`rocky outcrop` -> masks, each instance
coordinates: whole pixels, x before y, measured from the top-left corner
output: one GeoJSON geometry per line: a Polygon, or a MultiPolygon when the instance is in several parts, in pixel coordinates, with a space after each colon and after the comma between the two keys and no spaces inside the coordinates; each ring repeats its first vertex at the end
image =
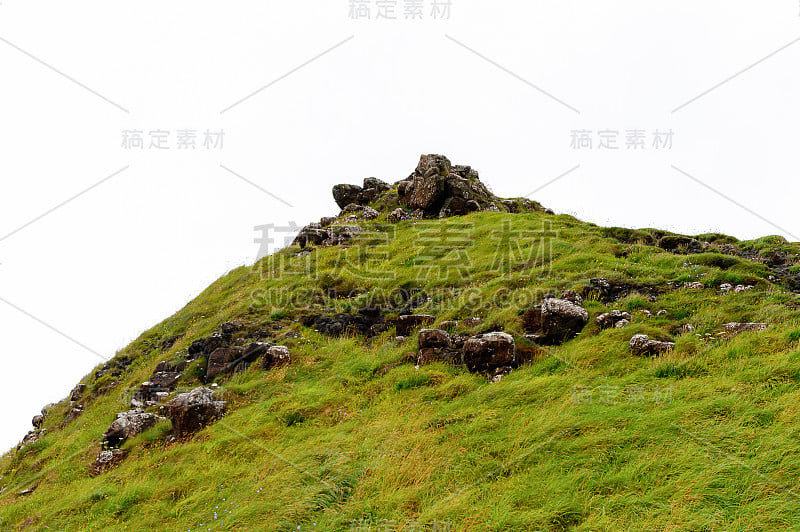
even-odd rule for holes
{"type": "Polygon", "coordinates": [[[731,322],[723,325],[725,332],[732,336],[737,335],[743,332],[761,332],[765,330],[770,326],[766,323],[741,323],[731,322]]]}
{"type": "Polygon", "coordinates": [[[632,337],[630,341],[630,349],[632,354],[638,356],[653,356],[674,350],[675,344],[672,342],[666,342],[654,340],[643,334],[637,334],[632,337]]]}
{"type": "Polygon", "coordinates": [[[451,216],[462,215],[481,210],[515,212],[542,210],[539,205],[526,199],[512,200],[503,200],[494,196],[480,180],[477,171],[468,166],[453,166],[447,158],[441,155],[422,155],[413,175],[398,183],[397,191],[400,203],[428,218],[443,218],[451,216]]]}
{"type": "MultiPolygon", "coordinates": [[[[363,231],[362,227],[355,225],[333,225],[323,228],[317,223],[313,223],[303,228],[292,243],[301,246],[301,249],[313,246],[318,246],[329,247],[341,245],[348,242],[363,231]]],[[[373,208],[371,211],[376,212],[373,208]]]]}
{"type": "Polygon", "coordinates": [[[228,404],[224,401],[217,401],[213,399],[213,391],[206,387],[199,387],[187,393],[181,393],[167,403],[168,416],[172,424],[174,433],[178,437],[183,437],[193,434],[213,421],[220,418],[224,413],[228,404]]]}
{"type": "Polygon", "coordinates": [[[387,216],[387,221],[394,223],[398,223],[410,219],[410,214],[405,211],[401,208],[397,208],[391,212],[387,216]]]}
{"type": "Polygon", "coordinates": [[[589,285],[583,288],[582,295],[584,299],[593,298],[605,303],[610,303],[637,292],[653,300],[657,297],[657,289],[651,286],[624,282],[612,282],[605,278],[590,279],[589,285]]]}
{"type": "Polygon", "coordinates": [[[660,248],[673,253],[680,253],[691,254],[702,253],[709,250],[712,246],[707,242],[701,242],[694,238],[680,235],[669,235],[661,237],[656,244],[660,248]]]}
{"type": "Polygon", "coordinates": [[[69,397],[69,401],[76,402],[80,401],[83,397],[83,395],[86,389],[86,384],[80,383],[74,387],[71,391],[69,397]]]}
{"type": "Polygon", "coordinates": [[[530,308],[523,314],[523,320],[526,331],[532,333],[530,338],[538,343],[549,345],[559,344],[575,337],[584,327],[588,321],[589,315],[587,311],[579,305],[565,299],[559,299],[547,296],[541,304],[530,308]]]}
{"type": "Polygon", "coordinates": [[[515,363],[515,343],[513,337],[503,332],[491,332],[467,339],[463,344],[462,357],[462,363],[471,371],[483,371],[492,370],[503,367],[512,367],[515,363]]]}
{"type": "Polygon", "coordinates": [[[119,449],[113,449],[100,451],[95,461],[92,465],[90,471],[90,476],[97,476],[118,467],[127,456],[129,452],[119,449]]]}
{"type": "Polygon", "coordinates": [[[188,360],[193,360],[202,356],[206,356],[208,355],[217,349],[229,346],[231,341],[231,335],[220,332],[219,333],[215,333],[207,337],[196,340],[188,347],[188,360]]]}
{"type": "Polygon", "coordinates": [[[159,417],[154,414],[145,412],[140,409],[133,409],[126,412],[118,413],[117,418],[109,427],[104,434],[102,441],[104,447],[117,447],[126,440],[133,437],[149,428],[155,424],[159,417]]]}
{"type": "Polygon", "coordinates": [[[150,378],[141,384],[134,394],[131,403],[131,408],[139,408],[153,406],[163,402],[175,388],[189,363],[185,361],[173,365],[165,361],[161,361],[157,366],[150,378]]]}
{"type": "Polygon", "coordinates": [[[29,431],[24,437],[22,441],[17,445],[16,450],[22,450],[27,446],[35,443],[39,441],[39,439],[47,433],[47,429],[42,428],[35,430],[29,431]]]}
{"type": "Polygon", "coordinates": [[[368,205],[376,200],[380,194],[390,189],[389,185],[381,180],[373,177],[364,179],[363,186],[343,184],[335,185],[332,190],[334,199],[339,207],[343,210],[348,204],[364,205],[368,205]]]}
{"type": "Polygon", "coordinates": [[[267,370],[289,364],[291,361],[291,355],[289,349],[285,346],[271,346],[266,351],[262,357],[261,362],[261,369],[267,370]]]}
{"type": "Polygon", "coordinates": [[[243,358],[244,348],[240,347],[229,347],[225,348],[218,348],[208,355],[205,382],[209,382],[216,378],[219,374],[226,374],[234,372],[246,366],[245,362],[243,358]]]}
{"type": "Polygon", "coordinates": [[[613,310],[610,312],[601,314],[595,318],[595,322],[600,326],[601,330],[617,327],[617,323],[626,322],[623,326],[627,326],[632,318],[631,314],[627,312],[618,310],[613,310]]]}
{"type": "Polygon", "coordinates": [[[337,337],[346,335],[371,337],[389,329],[389,325],[383,321],[380,309],[374,308],[362,308],[355,314],[340,313],[330,316],[311,316],[301,319],[301,323],[307,326],[312,327],[317,331],[328,336],[337,337]]]}
{"type": "Polygon", "coordinates": [[[436,362],[441,362],[453,364],[461,363],[461,356],[464,339],[457,336],[454,337],[442,330],[438,329],[421,329],[418,335],[418,351],[417,364],[421,366],[436,362]]]}

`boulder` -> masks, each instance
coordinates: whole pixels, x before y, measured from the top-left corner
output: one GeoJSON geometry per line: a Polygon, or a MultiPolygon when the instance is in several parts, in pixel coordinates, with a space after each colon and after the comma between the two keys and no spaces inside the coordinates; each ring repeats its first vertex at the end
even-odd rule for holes
{"type": "Polygon", "coordinates": [[[268,370],[275,367],[279,367],[290,363],[291,357],[289,349],[285,346],[271,346],[263,355],[261,363],[261,369],[268,370]]]}
{"type": "Polygon", "coordinates": [[[243,356],[244,352],[244,348],[240,347],[229,347],[227,348],[220,348],[208,355],[205,382],[209,382],[221,374],[225,374],[230,373],[247,366],[243,356]]]}
{"type": "Polygon", "coordinates": [[[390,189],[389,185],[383,181],[373,177],[365,178],[363,182],[363,187],[357,197],[358,204],[367,205],[375,201],[380,195],[382,193],[390,189]]]}
{"type": "Polygon", "coordinates": [[[40,429],[42,426],[44,422],[44,416],[42,415],[35,415],[32,419],[32,424],[35,429],[40,429]]]}
{"type": "Polygon", "coordinates": [[[357,185],[339,184],[333,187],[332,191],[334,199],[339,207],[343,209],[346,205],[353,203],[359,203],[359,196],[363,189],[357,185]]]}
{"type": "Polygon", "coordinates": [[[627,312],[618,310],[613,310],[610,312],[601,314],[595,318],[596,323],[600,326],[601,330],[607,329],[615,327],[618,322],[622,321],[626,321],[629,323],[632,318],[631,314],[627,312]]]}
{"type": "Polygon", "coordinates": [[[151,413],[147,413],[140,409],[133,409],[126,412],[118,413],[117,418],[109,427],[106,431],[102,440],[104,447],[117,447],[126,440],[139,434],[155,424],[159,417],[151,413]]]}
{"type": "Polygon", "coordinates": [[[724,330],[731,335],[735,335],[739,334],[743,332],[760,332],[765,330],[770,326],[766,323],[737,323],[733,322],[731,323],[727,323],[723,325],[724,330]]]}
{"type": "Polygon", "coordinates": [[[523,317],[526,330],[530,332],[540,332],[539,341],[546,344],[558,344],[573,338],[581,331],[588,321],[589,315],[585,309],[567,300],[548,297],[543,302],[541,306],[536,306],[527,310],[523,317]]]}
{"type": "Polygon", "coordinates": [[[244,351],[242,355],[243,359],[249,364],[253,362],[264,355],[273,345],[272,343],[256,341],[249,344],[244,347],[244,351]]]}
{"type": "Polygon", "coordinates": [[[701,242],[693,238],[679,235],[668,235],[659,239],[657,246],[665,250],[675,253],[701,253],[711,246],[707,243],[701,242]]]}
{"type": "Polygon", "coordinates": [[[215,333],[207,337],[196,340],[188,347],[189,360],[192,360],[200,356],[210,354],[215,350],[224,347],[228,347],[230,344],[230,336],[220,333],[215,333]]]}
{"type": "Polygon", "coordinates": [[[25,436],[21,442],[17,445],[16,449],[20,450],[27,446],[39,441],[39,439],[47,433],[47,429],[41,429],[37,430],[29,431],[25,436]]]}
{"type": "Polygon", "coordinates": [[[301,249],[311,246],[320,246],[329,236],[328,231],[322,227],[322,225],[318,223],[312,223],[303,228],[294,239],[293,244],[299,245],[301,249]]]}
{"type": "Polygon", "coordinates": [[[391,223],[397,223],[401,221],[407,220],[409,217],[408,213],[401,208],[397,208],[387,215],[387,220],[391,223]]]}
{"type": "Polygon", "coordinates": [[[213,391],[206,387],[199,387],[189,392],[180,394],[167,403],[168,417],[172,423],[173,429],[177,437],[183,437],[194,433],[213,421],[219,418],[224,414],[227,405],[226,401],[214,401],[213,396],[213,391]]]}
{"type": "Polygon", "coordinates": [[[638,356],[654,356],[662,353],[671,351],[676,345],[672,342],[665,342],[654,340],[643,334],[637,334],[632,337],[630,341],[630,349],[632,354],[638,356]]]}
{"type": "Polygon", "coordinates": [[[575,305],[582,306],[583,302],[582,296],[578,294],[575,290],[565,290],[562,294],[560,299],[568,301],[575,305]]]}
{"type": "Polygon", "coordinates": [[[328,247],[341,245],[349,241],[359,234],[363,232],[363,228],[355,225],[343,225],[341,226],[332,226],[327,230],[328,236],[322,243],[323,246],[328,247]]]}
{"type": "Polygon", "coordinates": [[[656,289],[650,286],[623,282],[612,282],[605,278],[590,279],[589,285],[582,289],[582,295],[584,299],[592,297],[605,303],[616,301],[633,293],[637,292],[647,296],[652,300],[658,295],[656,289]]]}
{"type": "Polygon", "coordinates": [[[622,320],[617,321],[614,326],[616,328],[624,328],[630,325],[630,320],[626,319],[622,319],[622,320]]]}
{"type": "Polygon", "coordinates": [[[364,207],[360,217],[364,220],[373,220],[379,217],[379,212],[371,207],[364,207]]]}
{"type": "Polygon", "coordinates": [[[128,454],[126,450],[116,449],[104,450],[100,451],[94,463],[92,464],[90,474],[92,476],[96,476],[115,468],[123,461],[128,454]]]}
{"type": "Polygon", "coordinates": [[[307,316],[300,321],[306,326],[312,327],[317,331],[328,336],[337,337],[345,335],[356,335],[370,337],[376,335],[376,329],[374,325],[382,323],[382,318],[379,313],[376,314],[369,309],[365,308],[360,310],[357,314],[338,313],[331,316],[307,316]]]}
{"type": "Polygon", "coordinates": [[[483,371],[490,370],[505,366],[513,366],[515,362],[515,343],[513,337],[503,332],[491,332],[467,339],[463,344],[462,353],[462,362],[470,371],[483,371]]]}
{"type": "Polygon", "coordinates": [[[398,317],[396,323],[396,332],[398,336],[409,336],[414,329],[421,326],[429,325],[435,322],[435,317],[431,315],[420,314],[416,315],[409,314],[398,317]]]}
{"type": "Polygon", "coordinates": [[[80,383],[73,388],[69,396],[69,400],[73,402],[77,402],[81,400],[86,389],[86,384],[80,383]]]}
{"type": "Polygon", "coordinates": [[[431,348],[445,348],[450,347],[451,343],[450,335],[445,331],[438,329],[423,329],[419,331],[418,340],[418,349],[431,348]]]}

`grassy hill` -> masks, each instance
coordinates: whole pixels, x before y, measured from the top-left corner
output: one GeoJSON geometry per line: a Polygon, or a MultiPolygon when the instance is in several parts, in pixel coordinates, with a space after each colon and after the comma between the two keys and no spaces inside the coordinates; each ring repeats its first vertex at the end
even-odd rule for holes
{"type": "MultiPolygon", "coordinates": [[[[775,236],[743,243],[722,235],[701,235],[692,239],[658,231],[603,228],[533,206],[518,213],[485,211],[442,219],[386,221],[393,204],[375,201],[378,218],[348,222],[365,230],[340,245],[289,248],[225,275],[179,312],[158,324],[116,355],[116,361],[85,377],[81,412],[72,414],[68,398],[47,410],[40,439],[0,458],[0,530],[430,530],[475,531],[528,530],[784,530],[800,528],[800,299],[791,289],[799,247],[775,236]],[[227,404],[227,413],[192,436],[174,439],[166,419],[121,444],[127,455],[114,469],[92,473],[105,431],[162,361],[181,362],[192,343],[215,332],[225,323],[236,323],[233,344],[263,340],[289,347],[292,363],[264,370],[257,362],[242,371],[217,376],[215,391],[227,404]],[[434,329],[444,322],[463,335],[502,330],[515,339],[518,364],[498,380],[451,363],[416,364],[417,334],[397,339],[394,323],[403,310],[435,316],[434,329]],[[522,321],[525,310],[566,289],[583,293],[589,321],[576,337],[555,345],[538,345],[522,321]],[[357,313],[363,308],[378,308],[383,326],[331,336],[313,318],[357,313]],[[635,333],[675,343],[675,349],[653,357],[632,356],[628,342],[635,333]],[[594,318],[615,308],[632,314],[629,327],[601,330],[594,318]],[[627,288],[616,302],[587,288],[598,277],[627,288]],[[769,323],[765,331],[731,334],[722,327],[729,322],[769,323]],[[749,290],[720,291],[724,283],[754,287],[749,290]]],[[[173,394],[203,385],[205,358],[191,359],[173,394]]],[[[163,414],[161,405],[146,410],[163,414]]]]}

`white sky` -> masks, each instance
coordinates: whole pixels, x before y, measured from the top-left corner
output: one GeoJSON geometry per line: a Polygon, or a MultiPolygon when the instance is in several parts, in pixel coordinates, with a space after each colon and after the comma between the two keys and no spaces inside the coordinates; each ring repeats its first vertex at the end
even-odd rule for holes
{"type": "Polygon", "coordinates": [[[720,231],[745,239],[771,234],[799,234],[798,183],[800,8],[795,0],[749,1],[503,1],[452,0],[450,20],[432,20],[428,0],[423,21],[403,20],[403,0],[397,1],[399,20],[387,20],[367,20],[348,19],[348,0],[288,2],[141,2],[2,0],[0,12],[0,324],[5,375],[0,393],[0,449],[12,446],[29,430],[30,419],[44,404],[61,399],[101,359],[40,322],[108,357],[151,326],[172,314],[222,273],[255,259],[254,225],[306,223],[336,212],[330,186],[374,176],[395,182],[411,173],[421,153],[445,153],[454,163],[471,164],[499,196],[525,195],[580,164],[579,168],[530,196],[544,205],[602,225],[666,228],[685,233],[720,231]],[[121,144],[124,129],[156,130],[171,130],[172,150],[125,150],[121,144]],[[198,129],[200,147],[194,151],[174,149],[178,129],[198,129]],[[597,130],[619,130],[620,151],[598,150],[597,130]],[[595,131],[593,150],[575,150],[570,145],[571,130],[595,131]],[[672,150],[653,150],[650,137],[655,130],[674,130],[672,150]],[[627,129],[645,130],[647,150],[625,150],[627,129]],[[223,149],[202,149],[202,131],[224,130],[223,149]],[[125,167],[123,171],[10,236],[4,236],[125,167]],[[753,211],[741,208],[671,167],[676,167],[753,211]],[[287,206],[224,169],[222,165],[293,206],[287,206]],[[674,113],[677,108],[732,76],[727,82],[674,113]],[[225,112],[220,112],[263,87],[267,88],[225,112]]]}

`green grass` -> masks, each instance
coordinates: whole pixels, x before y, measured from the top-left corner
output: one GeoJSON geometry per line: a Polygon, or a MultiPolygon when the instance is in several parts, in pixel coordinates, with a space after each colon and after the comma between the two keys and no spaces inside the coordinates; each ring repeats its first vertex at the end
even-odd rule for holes
{"type": "MultiPolygon", "coordinates": [[[[65,401],[56,406],[45,422],[49,434],[22,452],[8,452],[0,462],[0,529],[69,530],[350,530],[352,524],[369,523],[410,530],[413,522],[461,531],[554,530],[783,530],[800,528],[800,406],[800,319],[796,297],[769,283],[765,266],[716,253],[678,256],[646,244],[652,230],[605,230],[564,215],[484,213],[434,222],[438,232],[471,227],[462,255],[442,268],[424,258],[446,254],[418,248],[428,229],[403,221],[392,239],[370,234],[347,248],[325,248],[300,258],[288,250],[222,277],[179,312],[147,332],[118,354],[136,359],[120,379],[85,377],[90,390],[84,414],[59,429],[68,409],[65,401]],[[437,364],[416,369],[404,359],[416,349],[414,337],[398,345],[392,330],[372,339],[324,337],[293,320],[305,313],[346,312],[381,301],[398,301],[403,291],[425,292],[429,297],[416,312],[436,314],[438,321],[478,316],[521,339],[521,311],[549,292],[581,288],[592,277],[666,287],[656,301],[636,293],[613,305],[587,300],[591,322],[577,338],[544,353],[495,384],[459,368],[437,364]],[[220,323],[234,319],[268,331],[274,324],[303,336],[290,342],[292,365],[264,372],[255,363],[247,372],[217,380],[230,405],[228,414],[184,443],[166,443],[170,424],[161,423],[123,445],[131,453],[119,468],[93,478],[88,474],[103,433],[130,396],[126,392],[148,378],[160,360],[179,359],[192,341],[211,333],[220,323]],[[626,344],[635,332],[678,342],[672,354],[656,359],[631,357],[626,344]],[[728,321],[765,321],[773,325],[763,333],[745,333],[727,340],[706,340],[728,321]],[[634,314],[630,328],[599,331],[592,318],[616,307],[634,314]],[[721,296],[715,289],[721,282],[756,284],[755,291],[721,296]],[[705,283],[706,290],[669,290],[666,284],[691,280],[705,283]],[[696,331],[676,338],[675,329],[688,322],[696,331]],[[165,352],[158,344],[176,335],[180,338],[165,352]],[[641,310],[668,312],[647,320],[641,310]],[[38,488],[28,497],[17,493],[35,484],[38,488]],[[515,237],[501,246],[502,233],[515,237]],[[380,253],[378,263],[363,254],[380,253]],[[419,267],[435,271],[420,277],[419,267]]],[[[772,237],[741,243],[720,234],[705,237],[760,252],[772,245],[795,254],[798,246],[772,237]]],[[[203,363],[195,363],[181,386],[198,385],[203,363]]]]}

